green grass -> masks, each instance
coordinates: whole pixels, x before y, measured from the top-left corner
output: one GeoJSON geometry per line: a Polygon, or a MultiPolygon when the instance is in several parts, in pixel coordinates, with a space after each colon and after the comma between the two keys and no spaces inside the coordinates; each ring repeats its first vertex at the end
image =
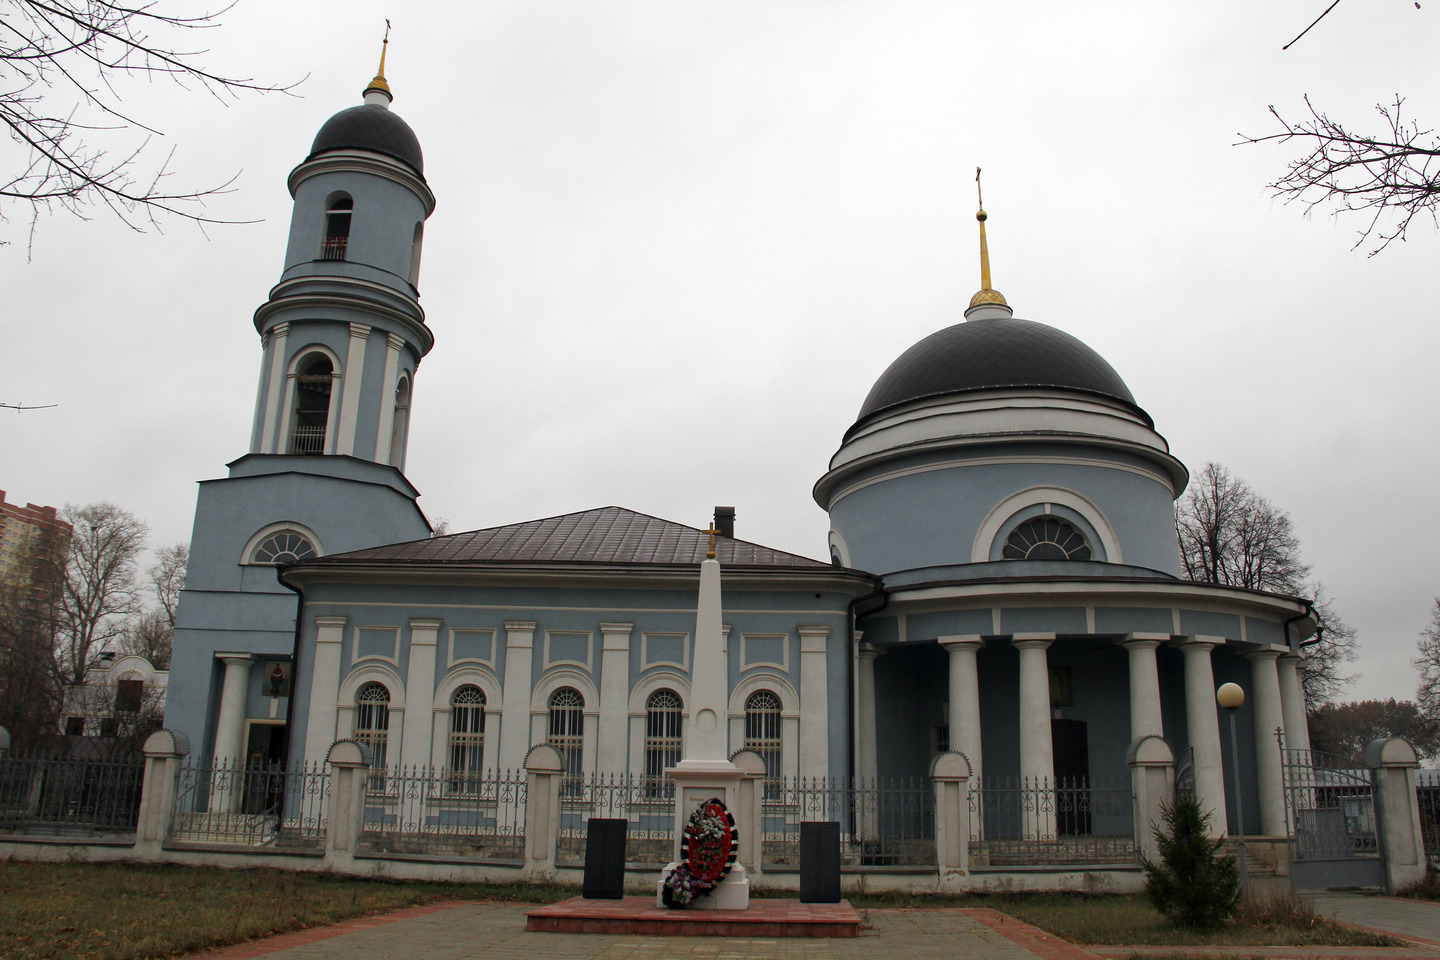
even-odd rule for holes
{"type": "Polygon", "coordinates": [[[351,918],[442,900],[475,899],[541,903],[574,897],[576,890],[558,885],[398,883],[269,870],[245,870],[113,864],[55,864],[0,862],[0,956],[10,960],[74,958],[81,960],[134,960],[177,956],[209,948],[332,923],[351,918]]]}
{"type": "Polygon", "coordinates": [[[1314,913],[1289,896],[1245,911],[1239,919],[1215,930],[1202,933],[1171,927],[1143,897],[1126,895],[1046,894],[1001,894],[948,897],[908,894],[865,894],[846,897],[857,908],[989,907],[1075,943],[1138,946],[1402,946],[1401,940],[1347,927],[1314,913]]]}

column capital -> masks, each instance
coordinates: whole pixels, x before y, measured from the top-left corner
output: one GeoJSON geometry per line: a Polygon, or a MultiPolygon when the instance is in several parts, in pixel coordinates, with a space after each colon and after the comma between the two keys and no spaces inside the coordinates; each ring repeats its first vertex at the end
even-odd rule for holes
{"type": "Polygon", "coordinates": [[[1176,637],[1172,642],[1180,649],[1188,653],[1208,653],[1216,647],[1225,644],[1225,638],[1205,636],[1176,637]]]}
{"type": "Polygon", "coordinates": [[[1011,635],[1011,645],[1018,650],[1029,650],[1033,649],[1046,650],[1056,639],[1056,634],[1022,633],[1011,635]]]}
{"type": "Polygon", "coordinates": [[[435,645],[438,631],[442,625],[443,620],[436,618],[413,618],[408,622],[411,629],[411,637],[410,641],[412,645],[435,645]]]}
{"type": "Polygon", "coordinates": [[[827,626],[806,625],[796,628],[800,638],[801,653],[824,653],[831,629],[827,626]]]}
{"type": "Polygon", "coordinates": [[[1120,645],[1126,649],[1155,649],[1171,640],[1171,634],[1165,633],[1130,632],[1116,641],[1120,645]]]}
{"type": "Polygon", "coordinates": [[[624,623],[606,622],[599,624],[602,635],[602,652],[629,652],[633,623],[624,623]]]}
{"type": "Polygon", "coordinates": [[[250,664],[255,662],[256,658],[253,654],[241,652],[217,652],[214,656],[229,665],[234,664],[250,664]]]}
{"type": "Polygon", "coordinates": [[[1244,654],[1245,659],[1255,662],[1268,659],[1277,660],[1282,654],[1282,650],[1270,648],[1272,649],[1262,649],[1248,652],[1244,654]]]}
{"type": "Polygon", "coordinates": [[[879,657],[885,655],[886,650],[869,643],[862,642],[858,644],[858,655],[860,659],[873,661],[879,657]]]}
{"type": "Polygon", "coordinates": [[[349,327],[350,337],[357,339],[366,339],[370,334],[372,327],[366,324],[357,322],[350,322],[349,327]]]}
{"type": "Polygon", "coordinates": [[[985,642],[983,635],[947,635],[937,637],[937,642],[941,645],[948,648],[967,647],[978,649],[984,646],[985,642]]]}
{"type": "Polygon", "coordinates": [[[601,622],[599,625],[602,634],[622,634],[629,635],[633,630],[634,624],[631,622],[601,622]]]}

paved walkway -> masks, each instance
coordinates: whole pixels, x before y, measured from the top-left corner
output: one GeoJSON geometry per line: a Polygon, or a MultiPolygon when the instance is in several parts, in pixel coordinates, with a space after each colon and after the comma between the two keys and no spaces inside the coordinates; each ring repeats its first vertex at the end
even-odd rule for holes
{"type": "Polygon", "coordinates": [[[1440,904],[1414,900],[1346,893],[1317,892],[1310,895],[1317,911],[1325,915],[1332,915],[1340,921],[1366,927],[1424,943],[1440,946],[1440,904]]]}
{"type": "Polygon", "coordinates": [[[709,960],[890,960],[1094,960],[1093,954],[990,910],[945,909],[868,911],[869,925],[855,939],[789,939],[626,936],[525,932],[525,904],[465,903],[405,909],[391,914],[287,935],[198,955],[205,960],[434,960],[642,960],[697,957],[709,960]]]}

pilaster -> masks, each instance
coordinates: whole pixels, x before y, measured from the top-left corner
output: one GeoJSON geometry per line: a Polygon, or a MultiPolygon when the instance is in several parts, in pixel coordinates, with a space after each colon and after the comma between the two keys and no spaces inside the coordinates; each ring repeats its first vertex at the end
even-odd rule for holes
{"type": "Polygon", "coordinates": [[[342,616],[315,617],[316,635],[313,665],[310,669],[308,711],[305,733],[305,751],[303,759],[310,763],[324,757],[337,738],[338,691],[340,678],[344,632],[349,618],[342,616]]]}
{"type": "Polygon", "coordinates": [[[336,452],[341,455],[354,455],[358,416],[364,375],[364,364],[366,345],[372,329],[369,325],[353,322],[349,325],[350,337],[342,386],[342,395],[336,452]]]}
{"type": "MultiPolygon", "coordinates": [[[[629,768],[627,757],[629,744],[627,734],[631,636],[634,623],[601,623],[602,645],[600,680],[600,706],[596,769],[603,774],[625,773],[629,768]]],[[[640,757],[635,757],[637,763],[644,762],[640,757]]]]}
{"type": "Polygon", "coordinates": [[[438,619],[415,618],[410,620],[410,637],[405,696],[407,707],[404,718],[400,754],[394,761],[410,765],[427,765],[431,759],[431,735],[433,724],[430,710],[435,690],[435,671],[437,637],[442,622],[438,619]]]}
{"type": "Polygon", "coordinates": [[[800,746],[799,773],[805,777],[823,777],[829,775],[828,704],[828,677],[826,651],[830,627],[817,626],[799,626],[800,646],[800,689],[801,709],[799,723],[799,742],[800,746]]]}
{"type": "Polygon", "coordinates": [[[506,620],[504,625],[506,630],[506,653],[504,670],[502,719],[500,737],[500,769],[508,771],[518,771],[523,765],[529,746],[530,706],[532,679],[533,642],[536,621],[516,621],[506,620]]]}

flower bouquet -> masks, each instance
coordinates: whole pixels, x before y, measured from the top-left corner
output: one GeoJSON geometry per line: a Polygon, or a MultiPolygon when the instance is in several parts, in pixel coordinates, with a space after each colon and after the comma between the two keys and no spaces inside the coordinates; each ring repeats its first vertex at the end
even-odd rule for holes
{"type": "Polygon", "coordinates": [[[712,799],[699,807],[690,817],[682,836],[681,851],[682,860],[666,878],[662,890],[662,901],[669,907],[687,907],[696,897],[707,893],[728,874],[736,858],[738,837],[733,817],[720,799],[712,799]]]}

